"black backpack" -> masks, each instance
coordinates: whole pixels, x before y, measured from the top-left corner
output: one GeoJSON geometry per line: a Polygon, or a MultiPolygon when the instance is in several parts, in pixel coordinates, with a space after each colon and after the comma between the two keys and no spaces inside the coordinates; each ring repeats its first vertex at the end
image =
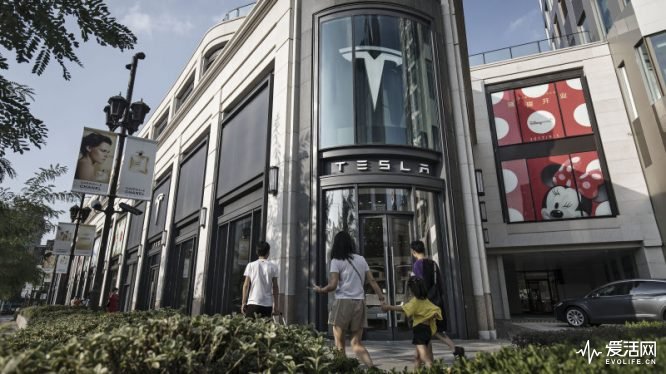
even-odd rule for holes
{"type": "Polygon", "coordinates": [[[436,262],[430,259],[423,259],[423,268],[424,282],[428,291],[427,299],[442,310],[443,321],[437,321],[437,331],[445,331],[447,326],[446,320],[447,316],[444,307],[444,297],[442,277],[436,262]]]}

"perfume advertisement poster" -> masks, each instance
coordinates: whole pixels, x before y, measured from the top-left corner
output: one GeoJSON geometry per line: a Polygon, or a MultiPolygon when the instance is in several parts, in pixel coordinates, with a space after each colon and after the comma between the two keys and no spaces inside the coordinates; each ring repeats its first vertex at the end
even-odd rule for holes
{"type": "Polygon", "coordinates": [[[56,258],[57,256],[50,252],[47,252],[44,256],[42,263],[42,268],[43,272],[47,274],[51,274],[54,271],[56,258]]]}
{"type": "Polygon", "coordinates": [[[94,239],[95,239],[96,230],[96,226],[92,225],[80,225],[78,230],[74,254],[76,256],[92,256],[94,239]]]}
{"type": "Polygon", "coordinates": [[[72,192],[79,192],[88,194],[103,195],[108,195],[110,177],[117,144],[117,135],[111,132],[89,128],[84,128],[83,134],[80,145],[74,179],[72,188],[72,192]]]}
{"type": "Polygon", "coordinates": [[[151,200],[152,192],[152,184],[155,160],[157,148],[157,143],[151,140],[135,137],[127,137],[125,147],[119,179],[117,194],[118,196],[137,200],[151,200]]]}
{"type": "Polygon", "coordinates": [[[58,225],[54,242],[53,251],[54,255],[69,255],[74,238],[75,224],[71,223],[62,223],[61,221],[58,225]]]}
{"type": "Polygon", "coordinates": [[[67,270],[69,262],[69,256],[67,255],[60,255],[59,257],[58,255],[55,271],[56,269],[56,274],[63,274],[67,273],[67,270]]]}

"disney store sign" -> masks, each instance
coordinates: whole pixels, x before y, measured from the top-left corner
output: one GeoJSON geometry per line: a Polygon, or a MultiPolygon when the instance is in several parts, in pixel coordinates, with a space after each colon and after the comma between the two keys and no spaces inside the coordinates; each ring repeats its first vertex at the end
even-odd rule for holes
{"type": "Polygon", "coordinates": [[[335,175],[374,172],[399,173],[404,173],[426,175],[431,175],[431,165],[422,161],[381,159],[374,160],[366,159],[349,159],[343,160],[326,161],[324,167],[325,174],[330,175],[335,175]]]}

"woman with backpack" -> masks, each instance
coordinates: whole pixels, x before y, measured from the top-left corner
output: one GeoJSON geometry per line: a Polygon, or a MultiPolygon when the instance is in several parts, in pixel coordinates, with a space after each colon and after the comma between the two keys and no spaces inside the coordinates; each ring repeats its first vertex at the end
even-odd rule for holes
{"type": "Polygon", "coordinates": [[[461,357],[465,357],[465,351],[463,347],[459,346],[455,346],[454,342],[446,335],[446,319],[443,302],[443,295],[441,277],[438,266],[435,261],[427,258],[425,246],[423,242],[417,240],[410,243],[411,254],[416,260],[413,265],[412,271],[416,277],[422,278],[428,292],[428,299],[434,304],[441,308],[443,319],[436,321],[437,325],[437,331],[433,336],[446,344],[453,352],[454,356],[461,357]]]}

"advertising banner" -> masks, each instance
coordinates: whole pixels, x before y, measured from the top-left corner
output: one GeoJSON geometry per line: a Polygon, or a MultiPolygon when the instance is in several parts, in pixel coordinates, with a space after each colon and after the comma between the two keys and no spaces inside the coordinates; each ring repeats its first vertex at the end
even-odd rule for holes
{"type": "Polygon", "coordinates": [[[71,248],[74,238],[75,224],[71,223],[66,223],[60,222],[58,226],[54,243],[53,248],[53,253],[56,255],[70,255],[71,248]]]}
{"type": "Polygon", "coordinates": [[[49,252],[44,255],[42,263],[42,269],[45,274],[51,274],[54,270],[55,266],[56,256],[51,252],[49,252]]]}
{"type": "Polygon", "coordinates": [[[94,241],[96,232],[96,226],[92,225],[79,225],[74,253],[74,256],[92,256],[93,248],[94,241]]]}
{"type": "Polygon", "coordinates": [[[72,188],[72,192],[79,192],[88,194],[103,195],[108,194],[110,178],[116,149],[117,139],[117,135],[114,133],[97,129],[88,128],[84,128],[83,134],[80,145],[78,159],[72,188]]]}
{"type": "Polygon", "coordinates": [[[126,224],[126,217],[128,216],[124,216],[117,220],[113,235],[113,239],[111,257],[119,255],[122,251],[124,244],[125,240],[126,224]]]}
{"type": "Polygon", "coordinates": [[[550,140],[564,137],[564,129],[559,110],[554,83],[540,85],[522,88],[515,91],[519,118],[523,142],[532,142],[550,140]]]}
{"type": "Polygon", "coordinates": [[[119,176],[119,181],[117,191],[117,196],[137,200],[151,200],[153,175],[157,148],[157,143],[154,141],[137,137],[127,137],[119,176]]]}
{"type": "Polygon", "coordinates": [[[56,274],[63,274],[67,273],[67,269],[69,262],[69,256],[64,256],[60,255],[62,256],[58,256],[56,266],[56,274]]]}

